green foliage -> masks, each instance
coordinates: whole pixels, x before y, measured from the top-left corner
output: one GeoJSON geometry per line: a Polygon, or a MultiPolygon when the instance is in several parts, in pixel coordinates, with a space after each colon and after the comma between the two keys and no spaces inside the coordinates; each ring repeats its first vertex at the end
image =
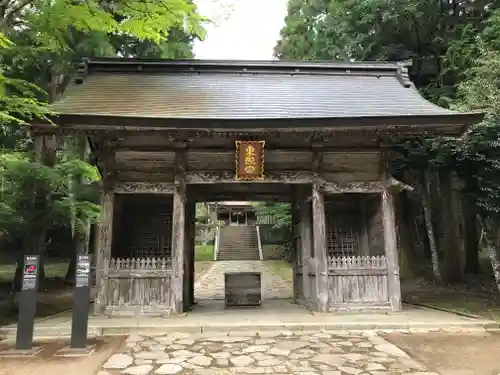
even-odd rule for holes
{"type": "MultiPolygon", "coordinates": [[[[99,217],[100,207],[89,199],[89,194],[83,187],[70,202],[70,188],[68,182],[73,174],[80,174],[89,181],[95,181],[98,176],[95,168],[80,160],[74,160],[62,162],[53,167],[47,166],[37,162],[33,162],[28,156],[21,153],[5,152],[0,154],[0,199],[3,203],[0,207],[0,221],[4,230],[9,232],[11,236],[18,236],[29,231],[45,229],[54,223],[66,223],[72,209],[76,209],[79,217],[88,219],[95,224],[99,217]],[[43,199],[43,210],[36,210],[37,199],[43,199]],[[25,194],[29,191],[33,194],[25,194]]],[[[76,225],[83,226],[79,221],[76,225]]]]}
{"type": "MultiPolygon", "coordinates": [[[[45,93],[35,85],[25,80],[4,76],[5,66],[0,62],[0,129],[5,130],[6,124],[14,123],[21,124],[28,120],[33,119],[34,117],[47,120],[47,116],[49,112],[46,106],[46,102],[39,99],[45,93]]],[[[5,52],[13,47],[13,43],[0,32],[0,54],[5,52]]]]}
{"type": "Polygon", "coordinates": [[[287,203],[262,202],[254,204],[258,215],[268,215],[274,218],[275,221],[273,225],[270,229],[271,232],[275,232],[279,238],[284,238],[284,242],[280,244],[285,248],[286,257],[290,259],[292,247],[292,216],[291,205],[287,203]]]}
{"type": "Polygon", "coordinates": [[[34,159],[33,145],[20,125],[35,119],[49,122],[47,103],[57,100],[75,72],[76,61],[84,57],[111,57],[115,56],[142,57],[192,58],[192,40],[205,36],[202,25],[205,20],[198,14],[196,6],[191,0],[90,0],[80,1],[58,0],[35,0],[27,1],[7,0],[0,3],[0,147],[0,247],[7,239],[13,243],[22,243],[23,251],[44,251],[45,234],[54,228],[71,227],[74,239],[88,229],[88,224],[98,221],[99,213],[97,181],[99,177],[97,170],[88,164],[80,140],[66,139],[66,148],[58,152],[56,165],[49,167],[34,159]]]}
{"type": "Polygon", "coordinates": [[[467,1],[394,0],[348,1],[342,0],[288,0],[288,12],[275,53],[278,58],[286,60],[295,59],[320,60],[360,60],[403,61],[410,59],[414,61],[410,73],[412,79],[425,96],[442,106],[449,106],[456,96],[456,84],[463,79],[463,73],[474,63],[475,59],[480,53],[477,43],[477,35],[483,31],[492,37],[498,38],[497,24],[492,18],[497,17],[498,1],[467,1]]]}

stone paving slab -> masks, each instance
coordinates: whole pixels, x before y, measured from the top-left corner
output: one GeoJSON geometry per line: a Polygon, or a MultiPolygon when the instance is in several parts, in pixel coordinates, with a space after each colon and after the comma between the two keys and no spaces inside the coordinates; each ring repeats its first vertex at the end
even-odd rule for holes
{"type": "Polygon", "coordinates": [[[438,375],[411,358],[399,348],[372,332],[293,331],[268,331],[261,335],[255,336],[244,335],[190,334],[178,332],[160,336],[144,336],[133,334],[128,337],[123,347],[106,361],[98,375],[185,375],[265,374],[334,375],[438,375]]]}

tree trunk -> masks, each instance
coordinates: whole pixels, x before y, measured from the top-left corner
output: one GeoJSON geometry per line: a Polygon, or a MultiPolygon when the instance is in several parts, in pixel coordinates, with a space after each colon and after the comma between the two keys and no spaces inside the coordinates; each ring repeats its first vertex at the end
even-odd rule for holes
{"type": "Polygon", "coordinates": [[[418,264],[419,266],[419,260],[416,252],[412,235],[412,222],[413,217],[408,196],[404,193],[400,193],[396,199],[396,211],[399,233],[401,253],[401,260],[402,262],[404,253],[407,265],[406,270],[410,273],[409,277],[419,273],[418,264]]]}
{"type": "Polygon", "coordinates": [[[493,224],[491,218],[486,220],[482,221],[483,233],[484,234],[482,237],[488,252],[492,268],[493,275],[499,292],[500,294],[500,264],[498,252],[498,237],[500,234],[500,228],[498,224],[493,224]]]}
{"type": "Polygon", "coordinates": [[[430,198],[430,181],[427,175],[425,173],[423,177],[424,181],[424,187],[419,187],[418,191],[419,190],[421,197],[424,214],[426,228],[431,256],[433,274],[436,280],[441,282],[442,278],[441,274],[440,267],[439,255],[437,249],[436,242],[432,220],[432,214],[430,198]]]}
{"type": "Polygon", "coordinates": [[[477,219],[476,208],[474,198],[464,192],[462,195],[462,200],[464,223],[465,249],[465,262],[464,271],[465,273],[476,274],[480,272],[479,261],[479,244],[477,219]]]}
{"type": "Polygon", "coordinates": [[[443,255],[443,279],[450,283],[462,280],[462,269],[460,259],[460,252],[457,235],[458,228],[457,215],[457,210],[454,204],[453,196],[455,192],[453,191],[452,180],[451,176],[447,173],[439,173],[436,186],[436,192],[438,200],[436,205],[439,210],[438,224],[439,238],[439,248],[443,255]]]}

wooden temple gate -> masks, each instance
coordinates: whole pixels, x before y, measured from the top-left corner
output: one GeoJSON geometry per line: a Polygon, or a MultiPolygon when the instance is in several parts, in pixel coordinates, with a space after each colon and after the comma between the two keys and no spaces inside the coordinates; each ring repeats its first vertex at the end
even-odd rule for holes
{"type": "Polygon", "coordinates": [[[292,206],[293,236],[294,299],[321,312],[351,310],[401,310],[401,297],[393,194],[408,187],[391,176],[389,169],[391,157],[385,140],[394,135],[422,134],[430,130],[438,134],[460,135],[468,124],[479,120],[478,115],[457,113],[435,107],[421,98],[408,81],[406,70],[398,64],[356,64],[172,61],[104,59],[84,62],[74,84],[52,109],[60,113],[57,127],[34,123],[33,134],[43,137],[79,133],[86,136],[102,176],[102,209],[96,258],[96,314],[178,314],[189,310],[194,301],[195,202],[233,200],[290,202],[292,206]],[[251,155],[258,157],[248,170],[243,170],[251,155]],[[247,153],[249,144],[256,153],[247,153]]]}

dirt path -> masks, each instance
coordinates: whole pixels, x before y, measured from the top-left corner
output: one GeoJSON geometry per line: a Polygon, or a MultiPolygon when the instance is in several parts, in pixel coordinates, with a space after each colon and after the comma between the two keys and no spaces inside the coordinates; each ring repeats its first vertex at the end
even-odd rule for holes
{"type": "Polygon", "coordinates": [[[64,357],[56,357],[52,355],[59,349],[67,345],[67,343],[59,342],[52,342],[42,345],[44,350],[33,358],[17,359],[0,358],[0,375],[53,375],[57,374],[72,375],[93,375],[97,374],[101,366],[106,360],[114,352],[123,344],[124,337],[115,336],[97,340],[96,351],[90,355],[85,357],[76,357],[72,358],[64,357]]]}
{"type": "Polygon", "coordinates": [[[442,375],[493,375],[500,374],[500,333],[473,332],[465,333],[444,333],[400,334],[396,333],[384,335],[384,338],[393,343],[430,369],[442,375]]]}

